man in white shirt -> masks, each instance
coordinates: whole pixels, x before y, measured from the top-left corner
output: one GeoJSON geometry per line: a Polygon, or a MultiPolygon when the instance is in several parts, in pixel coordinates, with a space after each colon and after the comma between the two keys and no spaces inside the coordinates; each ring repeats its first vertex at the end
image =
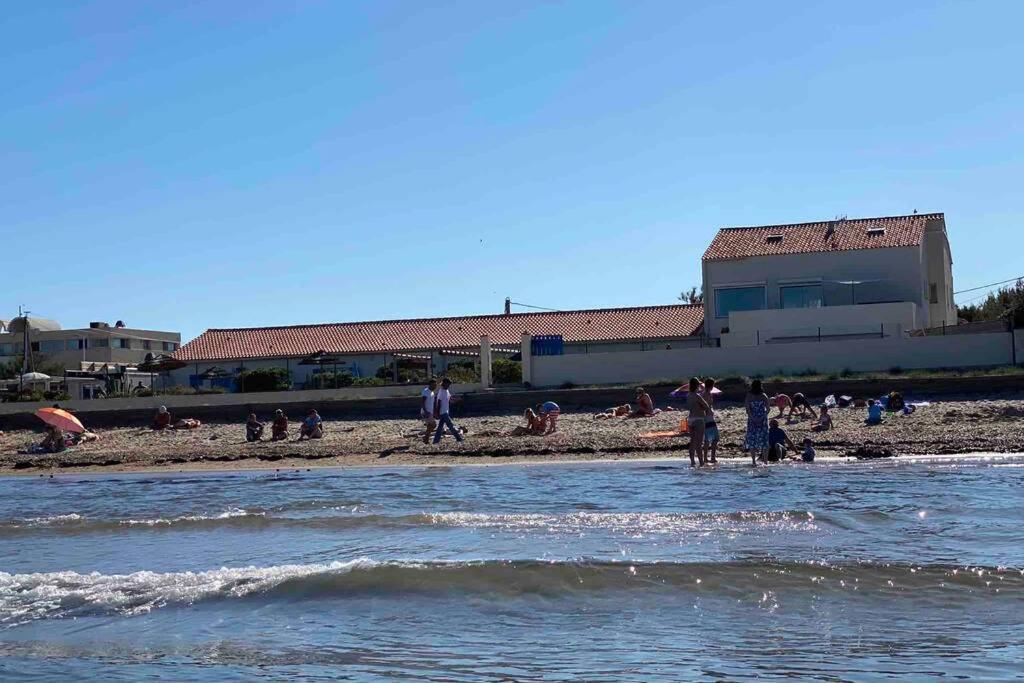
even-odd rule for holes
{"type": "Polygon", "coordinates": [[[425,427],[425,432],[423,436],[423,443],[429,443],[429,440],[437,425],[434,415],[435,393],[437,389],[437,379],[431,378],[427,387],[424,388],[422,392],[420,415],[425,427]]]}
{"type": "Polygon", "coordinates": [[[446,425],[458,443],[463,441],[462,436],[452,421],[449,413],[450,409],[451,394],[450,391],[451,382],[448,378],[444,378],[441,384],[441,388],[435,393],[435,416],[437,420],[437,427],[434,434],[433,443],[435,444],[439,443],[443,435],[446,425]]]}

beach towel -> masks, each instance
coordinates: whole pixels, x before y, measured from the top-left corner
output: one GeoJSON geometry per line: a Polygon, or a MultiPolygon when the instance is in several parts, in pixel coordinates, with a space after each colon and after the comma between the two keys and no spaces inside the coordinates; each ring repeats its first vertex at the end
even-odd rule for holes
{"type": "Polygon", "coordinates": [[[668,430],[666,431],[654,431],[642,433],[638,436],[643,439],[656,439],[686,436],[686,434],[673,430],[668,430]]]}

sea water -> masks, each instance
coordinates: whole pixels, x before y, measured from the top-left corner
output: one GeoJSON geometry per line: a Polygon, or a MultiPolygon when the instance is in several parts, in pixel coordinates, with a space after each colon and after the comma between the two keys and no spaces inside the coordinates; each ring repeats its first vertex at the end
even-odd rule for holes
{"type": "Polygon", "coordinates": [[[181,680],[624,681],[772,678],[846,680],[958,677],[1008,679],[1024,672],[1024,459],[996,456],[784,465],[754,469],[737,463],[696,471],[678,461],[482,467],[423,467],[8,478],[0,481],[0,678],[7,680],[181,680]]]}

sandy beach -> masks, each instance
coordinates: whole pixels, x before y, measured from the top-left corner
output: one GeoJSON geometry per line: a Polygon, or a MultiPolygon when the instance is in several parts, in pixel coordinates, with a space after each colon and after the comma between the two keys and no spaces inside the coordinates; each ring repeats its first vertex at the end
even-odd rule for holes
{"type": "MultiPolygon", "coordinates": [[[[0,474],[33,474],[46,471],[118,471],[281,467],[464,464],[687,457],[688,436],[645,438],[644,433],[676,430],[685,413],[667,412],[650,418],[595,420],[591,413],[563,414],[557,433],[546,436],[506,436],[523,421],[519,415],[498,415],[455,419],[467,432],[464,444],[456,444],[449,435],[438,445],[422,444],[420,422],[410,419],[326,420],[326,436],[320,440],[298,442],[294,435],[288,441],[246,443],[243,424],[205,424],[196,430],[160,432],[138,427],[97,430],[99,440],[80,445],[56,455],[17,453],[41,439],[41,433],[20,429],[0,437],[0,474]]],[[[910,415],[888,414],[883,425],[871,427],[864,425],[866,410],[853,408],[833,411],[835,428],[825,433],[811,432],[812,419],[795,419],[782,425],[795,443],[810,435],[820,456],[852,457],[890,452],[894,455],[1024,451],[1024,400],[946,400],[922,407],[910,415]]],[[[716,409],[721,432],[720,458],[741,458],[746,418],[742,406],[728,405],[716,409]]]]}

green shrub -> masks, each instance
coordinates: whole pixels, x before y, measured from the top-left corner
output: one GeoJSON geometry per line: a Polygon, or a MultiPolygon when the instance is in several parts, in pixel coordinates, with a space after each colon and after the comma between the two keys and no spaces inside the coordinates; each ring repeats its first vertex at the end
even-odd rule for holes
{"type": "Polygon", "coordinates": [[[455,383],[469,384],[478,382],[480,378],[473,361],[461,361],[449,365],[443,375],[455,383]]]}
{"type": "Polygon", "coordinates": [[[67,391],[60,390],[56,391],[52,391],[44,392],[43,396],[45,400],[50,401],[67,401],[71,399],[70,395],[67,391]]]}
{"type": "Polygon", "coordinates": [[[309,382],[309,388],[320,389],[337,388],[351,386],[355,380],[349,371],[341,371],[336,373],[332,372],[328,372],[318,373],[311,376],[309,382]]]}
{"type": "Polygon", "coordinates": [[[559,388],[565,390],[572,389],[576,388],[576,386],[573,382],[569,381],[565,381],[567,382],[562,383],[559,388]]]}
{"type": "Polygon", "coordinates": [[[518,361],[513,361],[502,358],[497,358],[492,361],[492,379],[495,384],[517,384],[522,382],[522,364],[518,361]]]}
{"type": "Polygon", "coordinates": [[[850,369],[849,368],[845,368],[840,372],[840,377],[844,378],[848,378],[853,377],[855,373],[850,369]]]}
{"type": "Polygon", "coordinates": [[[19,393],[16,400],[20,402],[39,402],[45,400],[44,393],[40,390],[25,390],[19,393]]]}
{"type": "Polygon", "coordinates": [[[242,371],[238,376],[237,380],[240,391],[245,392],[260,392],[285,391],[291,389],[291,379],[289,371],[284,368],[275,367],[242,371]]]}
{"type": "Polygon", "coordinates": [[[367,377],[363,378],[355,378],[350,386],[359,387],[367,387],[384,386],[386,383],[384,379],[377,377],[367,377]]]}
{"type": "Polygon", "coordinates": [[[179,385],[174,385],[157,391],[157,394],[162,395],[189,395],[197,393],[192,387],[179,385]]]}

